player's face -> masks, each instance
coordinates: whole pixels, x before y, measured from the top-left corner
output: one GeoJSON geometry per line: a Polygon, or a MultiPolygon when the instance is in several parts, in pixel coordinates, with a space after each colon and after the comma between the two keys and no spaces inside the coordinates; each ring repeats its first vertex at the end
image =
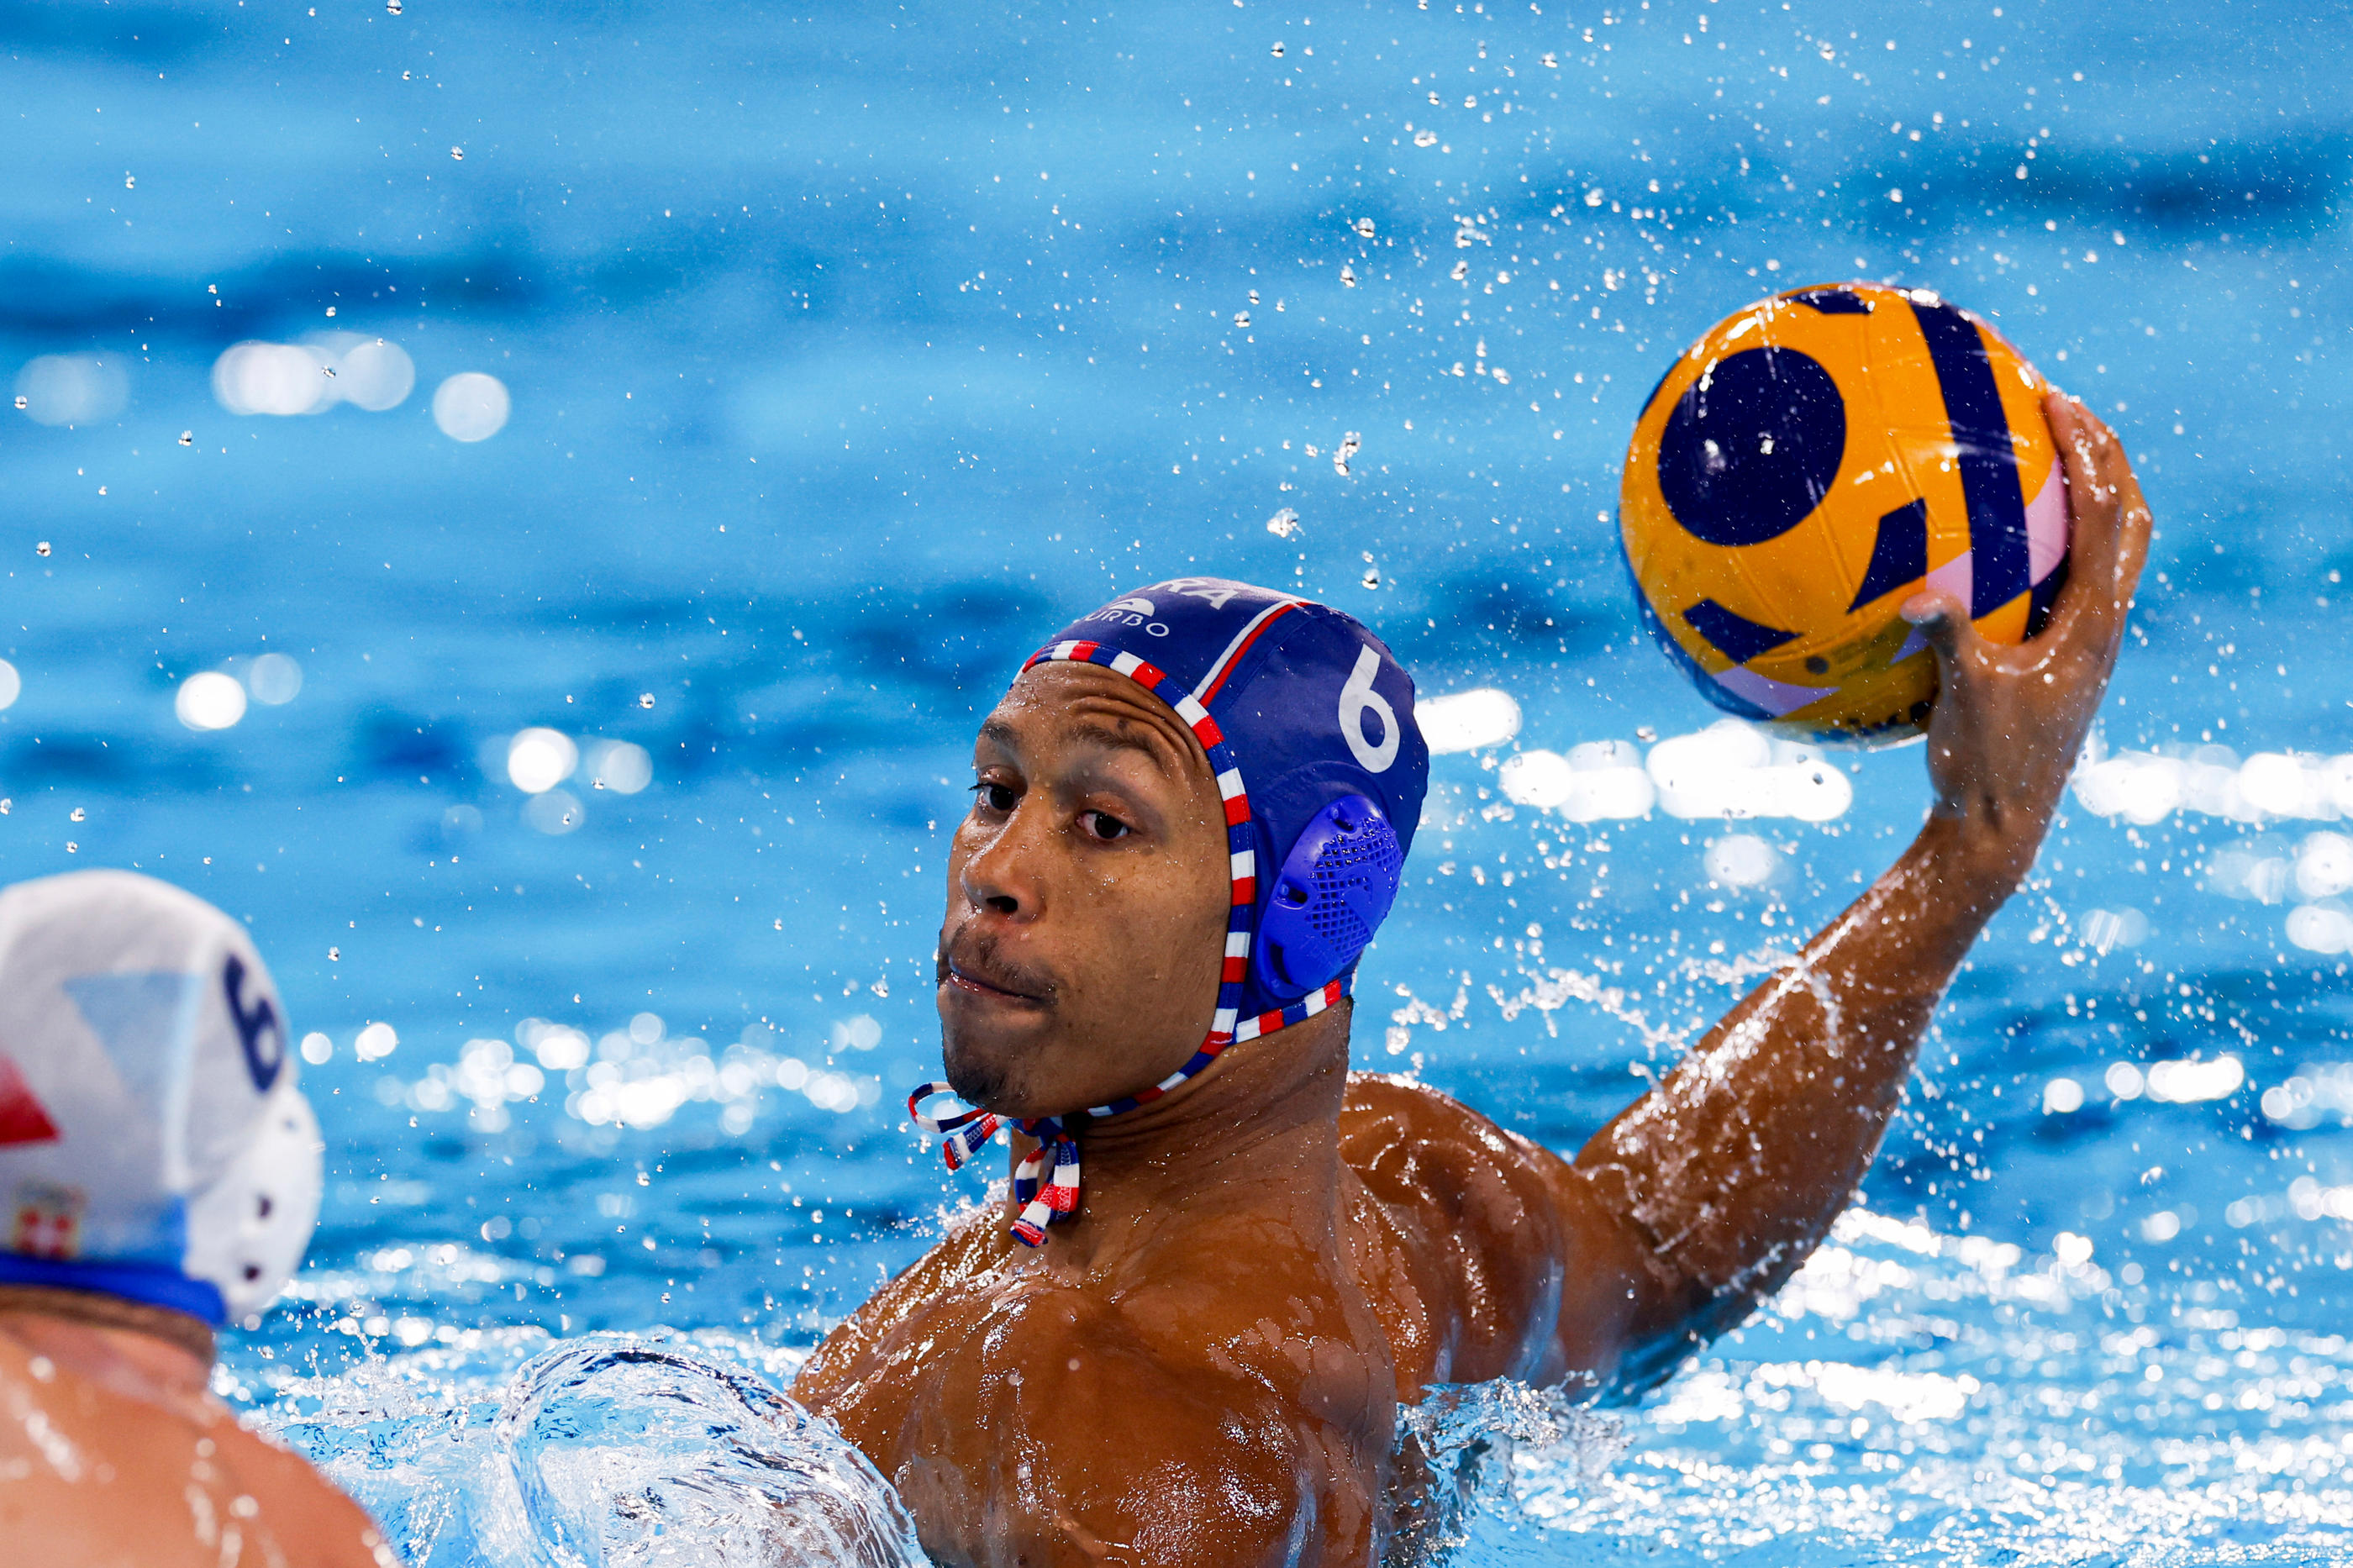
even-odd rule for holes
{"type": "Polygon", "coordinates": [[[1215,1008],[1231,889],[1223,808],[1200,743],[1165,706],[1125,678],[1092,665],[1055,662],[1025,672],[984,724],[976,743],[974,805],[954,832],[937,964],[939,1005],[949,1081],[965,1100],[1013,1116],[1063,1114],[1113,1100],[1158,1081],[1185,1062],[1206,1037],[1215,1008]]]}

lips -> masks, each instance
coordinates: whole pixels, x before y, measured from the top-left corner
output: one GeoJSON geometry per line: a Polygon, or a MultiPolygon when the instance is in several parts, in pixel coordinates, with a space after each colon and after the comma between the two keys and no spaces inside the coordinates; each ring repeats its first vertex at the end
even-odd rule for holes
{"type": "Polygon", "coordinates": [[[960,990],[989,998],[1034,1003],[1040,999],[987,982],[950,964],[947,984],[960,990]]]}
{"type": "Polygon", "coordinates": [[[1053,987],[1050,981],[1003,963],[977,942],[952,955],[943,954],[940,964],[940,983],[963,994],[985,1000],[1043,1006],[1051,1005],[1053,987]]]}

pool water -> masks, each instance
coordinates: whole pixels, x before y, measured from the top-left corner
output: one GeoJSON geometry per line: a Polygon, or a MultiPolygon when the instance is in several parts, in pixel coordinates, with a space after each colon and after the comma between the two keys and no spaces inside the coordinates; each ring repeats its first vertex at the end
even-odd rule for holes
{"type": "Polygon", "coordinates": [[[1789,753],[1722,729],[1635,625],[1609,524],[1626,432],[1668,357],[1742,301],[1797,283],[1858,276],[1934,289],[1985,314],[2124,436],[2160,521],[2150,572],[2099,736],[2037,872],[1961,974],[1858,1208],[1779,1300],[1636,1405],[1591,1415],[1494,1389],[1455,1394],[1425,1438],[1464,1458],[1459,1501],[1425,1544],[1461,1562],[2324,1563],[2353,1552],[2353,1076],[2344,953],[2353,943],[2353,695],[2339,652],[2348,571],[2348,19],[2339,8],[1716,4],[786,11],[686,4],[618,12],[216,2],[0,13],[12,221],[0,258],[0,495],[14,699],[0,714],[0,873],[135,864],[247,917],[287,995],[330,1146],[327,1204],[309,1268],[223,1361],[220,1386],[353,1485],[420,1563],[756,1558],[778,1516],[835,1520],[847,1560],[894,1561],[894,1504],[769,1390],[815,1338],[983,1194],[918,1151],[901,1097],[935,1065],[928,950],[971,729],[1039,636],[1122,587],[1190,572],[1300,586],[1371,621],[1433,696],[1500,689],[1517,711],[1458,705],[1405,894],[1362,974],[1356,1048],[1569,1151],[1895,853],[1925,805],[1916,751],[1838,756],[1830,795],[1788,796],[1789,753]],[[533,1415],[557,1397],[594,1403],[551,1450],[533,1415]],[[1730,793],[1697,804],[1668,787],[1696,765],[1730,793]]]}

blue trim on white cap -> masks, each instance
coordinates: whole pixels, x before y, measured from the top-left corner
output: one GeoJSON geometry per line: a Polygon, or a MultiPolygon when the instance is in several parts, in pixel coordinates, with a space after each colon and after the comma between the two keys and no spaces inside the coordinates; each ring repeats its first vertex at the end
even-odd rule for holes
{"type": "Polygon", "coordinates": [[[227,1326],[227,1310],[222,1294],[216,1286],[160,1265],[40,1258],[0,1251],[0,1285],[49,1287],[117,1297],[187,1314],[216,1327],[227,1326]]]}

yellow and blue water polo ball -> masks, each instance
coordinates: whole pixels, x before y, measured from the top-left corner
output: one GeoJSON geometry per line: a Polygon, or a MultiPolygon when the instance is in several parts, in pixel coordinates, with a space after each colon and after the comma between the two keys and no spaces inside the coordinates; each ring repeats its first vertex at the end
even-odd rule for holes
{"type": "Polygon", "coordinates": [[[1761,301],[1726,319],[1677,359],[1651,395],[1632,435],[1621,487],[1620,541],[1645,626],[1713,704],[1785,733],[1820,742],[1894,742],[1921,734],[1937,688],[1934,655],[1897,608],[1924,584],[1953,593],[1986,637],[2014,645],[2039,631],[2065,577],[2068,522],[2063,468],[2041,404],[2046,385],[2032,366],[1984,321],[1925,290],[1849,283],[1804,288],[1761,301]]]}

